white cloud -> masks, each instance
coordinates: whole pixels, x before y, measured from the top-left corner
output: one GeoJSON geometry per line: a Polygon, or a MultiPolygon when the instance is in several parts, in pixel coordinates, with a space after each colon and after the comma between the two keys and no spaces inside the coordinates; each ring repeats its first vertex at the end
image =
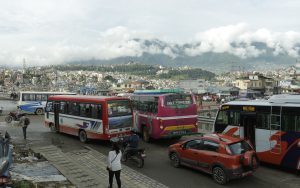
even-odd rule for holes
{"type": "Polygon", "coordinates": [[[262,50],[256,48],[253,44],[255,42],[261,42],[266,44],[270,48],[274,49],[273,54],[276,55],[284,53],[294,57],[299,57],[299,49],[297,46],[300,42],[300,33],[292,31],[284,32],[272,32],[266,28],[259,29],[253,32],[249,29],[249,25],[244,23],[239,24],[226,26],[210,29],[204,32],[197,33],[195,37],[196,45],[190,48],[185,49],[186,54],[193,56],[200,55],[204,53],[209,52],[221,53],[225,52],[241,57],[241,58],[256,57],[266,52],[262,50]]]}
{"type": "Polygon", "coordinates": [[[16,0],[9,1],[0,1],[0,64],[22,64],[23,58],[30,64],[42,64],[59,63],[67,61],[88,59],[92,58],[107,59],[123,56],[139,56],[145,52],[156,54],[164,54],[173,58],[177,57],[177,48],[172,48],[173,44],[163,47],[158,44],[147,46],[141,43],[145,40],[156,38],[181,43],[194,42],[194,47],[185,49],[186,54],[194,56],[207,52],[227,52],[244,58],[257,56],[265,52],[254,47],[251,42],[265,42],[268,47],[275,49],[274,54],[286,53],[292,56],[297,56],[300,50],[294,43],[300,40],[299,32],[300,2],[292,0],[253,0],[228,0],[224,1],[214,0],[205,1],[189,0],[184,1],[180,0],[132,0],[128,1],[122,0],[113,1],[109,0],[42,0],[28,0],[24,1],[16,0]],[[236,44],[235,48],[230,44],[236,44]],[[133,40],[137,38],[141,41],[133,40]]]}

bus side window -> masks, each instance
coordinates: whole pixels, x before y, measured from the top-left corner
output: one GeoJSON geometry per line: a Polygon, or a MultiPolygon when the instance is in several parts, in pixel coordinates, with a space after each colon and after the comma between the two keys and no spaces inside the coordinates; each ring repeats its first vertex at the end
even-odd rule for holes
{"type": "Polygon", "coordinates": [[[59,113],[65,114],[64,110],[65,108],[66,102],[62,102],[64,101],[60,102],[60,108],[59,113]]]}
{"type": "Polygon", "coordinates": [[[102,106],[101,105],[97,105],[97,113],[98,119],[101,119],[102,121],[102,106]]]}
{"type": "Polygon", "coordinates": [[[134,110],[138,110],[138,101],[133,101],[132,104],[133,104],[133,108],[134,110]]]}
{"type": "Polygon", "coordinates": [[[91,104],[86,104],[85,111],[86,117],[91,118],[92,118],[92,109],[91,104]]]}
{"type": "Polygon", "coordinates": [[[41,101],[47,101],[47,95],[46,94],[42,94],[41,97],[41,101]]]}
{"type": "Polygon", "coordinates": [[[69,112],[69,102],[65,102],[64,109],[64,114],[68,114],[69,112]]]}
{"type": "Polygon", "coordinates": [[[257,123],[256,128],[261,129],[265,129],[269,130],[270,119],[270,115],[266,113],[258,113],[257,116],[257,123]]]}
{"type": "Polygon", "coordinates": [[[102,106],[101,105],[91,104],[92,112],[92,118],[95,119],[102,119],[102,106]]]}
{"type": "Polygon", "coordinates": [[[37,101],[42,101],[42,95],[40,94],[36,94],[35,99],[37,101]]]}
{"type": "Polygon", "coordinates": [[[29,95],[30,94],[22,94],[22,101],[29,101],[29,97],[30,99],[29,95]]]}
{"type": "Polygon", "coordinates": [[[158,103],[157,102],[153,102],[153,113],[158,113],[158,103]]]}
{"type": "Polygon", "coordinates": [[[80,113],[80,107],[78,103],[71,103],[70,109],[71,109],[69,112],[70,115],[74,115],[78,116],[80,113]]]}
{"type": "Polygon", "coordinates": [[[35,94],[29,94],[29,101],[35,101],[35,94]]]}
{"type": "Polygon", "coordinates": [[[295,124],[296,116],[294,115],[283,115],[282,118],[282,130],[285,131],[295,131],[295,124]]]}
{"type": "Polygon", "coordinates": [[[83,117],[87,117],[86,108],[86,104],[82,103],[78,105],[80,105],[80,116],[83,117]]]}
{"type": "Polygon", "coordinates": [[[299,113],[298,109],[297,108],[289,107],[283,107],[282,110],[281,127],[282,131],[294,131],[296,130],[297,116],[299,113]]]}

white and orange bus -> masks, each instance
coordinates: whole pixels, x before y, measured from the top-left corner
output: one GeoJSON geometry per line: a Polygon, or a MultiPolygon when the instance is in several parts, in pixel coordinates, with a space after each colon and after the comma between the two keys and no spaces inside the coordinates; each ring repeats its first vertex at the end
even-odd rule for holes
{"type": "Polygon", "coordinates": [[[60,132],[78,136],[81,142],[85,142],[89,139],[96,139],[107,140],[120,135],[129,135],[133,125],[133,117],[132,110],[129,98],[96,96],[82,96],[61,95],[57,96],[49,96],[46,106],[45,121],[45,126],[50,128],[54,132],[60,132]]]}
{"type": "Polygon", "coordinates": [[[222,105],[217,115],[214,127],[214,132],[221,133],[228,135],[241,137],[249,140],[255,148],[258,156],[261,161],[289,168],[300,170],[300,95],[274,95],[268,100],[240,101],[233,101],[222,105]]]}

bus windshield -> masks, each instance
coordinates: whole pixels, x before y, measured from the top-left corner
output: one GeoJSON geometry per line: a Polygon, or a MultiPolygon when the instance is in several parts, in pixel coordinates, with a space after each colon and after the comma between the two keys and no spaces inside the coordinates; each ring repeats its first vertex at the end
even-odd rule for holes
{"type": "Polygon", "coordinates": [[[132,111],[131,109],[129,100],[116,100],[112,101],[108,101],[108,111],[109,117],[115,117],[122,116],[131,115],[132,111]]]}
{"type": "Polygon", "coordinates": [[[186,108],[190,105],[193,104],[193,100],[191,95],[185,94],[171,94],[173,95],[169,95],[165,96],[165,106],[172,108],[186,108]]]}

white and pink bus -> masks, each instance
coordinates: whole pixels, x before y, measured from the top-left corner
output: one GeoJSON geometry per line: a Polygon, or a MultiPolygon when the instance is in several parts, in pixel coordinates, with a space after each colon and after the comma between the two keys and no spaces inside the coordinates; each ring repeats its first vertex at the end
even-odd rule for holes
{"type": "Polygon", "coordinates": [[[60,132],[78,136],[81,142],[85,142],[89,139],[96,139],[107,140],[120,135],[129,135],[133,125],[132,122],[133,118],[131,105],[129,98],[94,96],[86,96],[58,95],[49,97],[46,105],[45,122],[45,126],[50,128],[54,132],[60,132]]]}
{"type": "Polygon", "coordinates": [[[197,107],[196,103],[195,98],[192,94],[186,94],[177,90],[164,89],[166,90],[140,90],[136,91],[131,95],[127,95],[131,100],[133,104],[134,118],[134,127],[142,134],[144,141],[148,142],[150,138],[156,139],[165,138],[176,137],[180,137],[186,135],[193,134],[197,133],[197,107]]]}

